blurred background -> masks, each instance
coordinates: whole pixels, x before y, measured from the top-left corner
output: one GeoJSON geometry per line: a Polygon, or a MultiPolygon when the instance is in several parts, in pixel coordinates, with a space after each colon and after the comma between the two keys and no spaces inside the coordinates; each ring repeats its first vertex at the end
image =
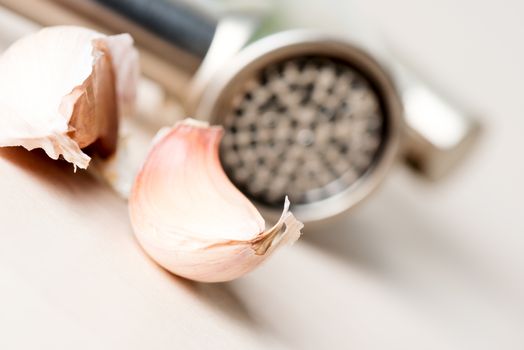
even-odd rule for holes
{"type": "MultiPolygon", "coordinates": [[[[307,233],[294,247],[276,256],[254,273],[228,284],[198,285],[171,277],[145,258],[134,242],[126,220],[125,204],[103,184],[94,184],[87,174],[76,183],[64,172],[51,172],[73,188],[87,184],[95,188],[85,203],[79,203],[77,190],[60,189],[24,173],[25,165],[0,157],[0,198],[5,199],[0,221],[0,307],[0,348],[144,348],[187,348],[396,349],[524,349],[524,213],[521,202],[524,191],[523,137],[524,129],[522,86],[524,79],[524,4],[516,0],[442,0],[438,2],[407,0],[343,0],[227,1],[201,1],[190,2],[190,6],[204,7],[210,16],[220,16],[226,6],[274,9],[288,26],[321,28],[346,36],[374,53],[387,51],[421,76],[440,93],[473,113],[483,126],[481,136],[467,156],[451,173],[437,182],[427,181],[398,164],[372,198],[338,220],[324,223],[307,233]],[[38,234],[39,220],[51,220],[48,209],[69,218],[55,232],[38,234]],[[20,222],[27,209],[35,212],[34,220],[20,222]],[[109,235],[101,233],[109,223],[113,225],[109,235]]],[[[56,16],[44,11],[44,2],[60,6],[61,1],[23,1],[34,17],[17,14],[11,10],[17,1],[0,0],[0,49],[41,26],[33,21],[39,16],[51,20],[56,16]]],[[[150,76],[141,83],[140,109],[145,118],[156,118],[165,124],[183,116],[181,105],[150,76]]]]}

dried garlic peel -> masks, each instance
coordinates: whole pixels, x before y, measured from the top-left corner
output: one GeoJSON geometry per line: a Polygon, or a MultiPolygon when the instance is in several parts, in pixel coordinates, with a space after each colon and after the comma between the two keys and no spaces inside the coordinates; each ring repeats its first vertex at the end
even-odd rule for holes
{"type": "Polygon", "coordinates": [[[250,271],[271,255],[277,246],[296,241],[303,226],[288,210],[289,204],[287,198],[281,218],[274,226],[266,230],[264,220],[252,203],[229,181],[220,164],[218,148],[223,132],[220,127],[209,127],[198,122],[185,120],[158,137],[134,183],[129,202],[130,217],[137,238],[148,254],[163,267],[176,274],[194,280],[208,282],[228,281],[239,277],[250,271]]]}
{"type": "Polygon", "coordinates": [[[91,158],[80,149],[98,141],[103,156],[111,153],[116,145],[118,116],[129,112],[133,108],[138,77],[138,53],[133,47],[133,40],[128,34],[107,36],[88,29],[70,26],[58,26],[45,28],[14,43],[0,58],[0,146],[22,146],[27,149],[42,148],[51,158],[56,159],[61,156],[79,168],[86,168],[91,158]]]}

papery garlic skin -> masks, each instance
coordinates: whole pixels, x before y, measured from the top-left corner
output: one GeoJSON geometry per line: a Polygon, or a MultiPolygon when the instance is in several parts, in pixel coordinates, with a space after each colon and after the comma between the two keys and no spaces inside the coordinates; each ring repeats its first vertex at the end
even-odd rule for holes
{"type": "Polygon", "coordinates": [[[303,226],[288,210],[289,204],[287,198],[281,219],[271,228],[266,230],[264,220],[252,203],[229,181],[220,164],[218,148],[223,132],[221,127],[209,127],[193,121],[184,121],[160,133],[135,181],[129,201],[129,208],[132,225],[138,240],[149,255],[162,266],[175,274],[194,280],[206,282],[219,282],[235,279],[252,270],[272,254],[277,246],[296,241],[303,226]]]}
{"type": "Polygon", "coordinates": [[[107,36],[85,28],[70,26],[58,26],[45,28],[16,42],[0,56],[0,146],[22,146],[27,149],[42,148],[51,158],[56,159],[61,155],[66,160],[81,168],[86,168],[91,158],[80,149],[100,141],[102,153],[106,155],[114,150],[116,143],[118,123],[118,116],[130,110],[134,103],[136,84],[138,77],[138,53],[133,47],[132,38],[128,35],[107,36]]]}

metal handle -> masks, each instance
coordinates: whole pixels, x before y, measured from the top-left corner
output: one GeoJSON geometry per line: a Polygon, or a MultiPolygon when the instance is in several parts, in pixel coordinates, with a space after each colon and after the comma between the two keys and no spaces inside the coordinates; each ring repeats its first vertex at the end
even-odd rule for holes
{"type": "Polygon", "coordinates": [[[216,21],[198,12],[191,9],[186,5],[174,1],[156,0],[93,0],[96,2],[108,8],[138,25],[156,34],[160,37],[172,44],[200,58],[204,57],[212,42],[216,26],[216,21]]]}
{"type": "Polygon", "coordinates": [[[399,89],[404,109],[404,119],[406,125],[404,151],[404,158],[413,169],[429,179],[434,180],[441,178],[454,168],[454,167],[470,149],[480,130],[480,123],[439,95],[425,84],[412,73],[406,69],[393,58],[391,57],[393,74],[399,89]]]}

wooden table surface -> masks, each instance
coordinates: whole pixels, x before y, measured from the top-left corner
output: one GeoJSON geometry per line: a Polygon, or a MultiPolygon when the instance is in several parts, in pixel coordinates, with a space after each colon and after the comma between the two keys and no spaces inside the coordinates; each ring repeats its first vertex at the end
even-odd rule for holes
{"type": "MultiPolygon", "coordinates": [[[[285,349],[524,349],[524,207],[524,162],[521,152],[524,148],[523,85],[524,39],[523,6],[516,1],[443,0],[438,3],[412,0],[355,0],[344,3],[328,0],[317,10],[316,17],[342,24],[354,5],[426,74],[447,92],[477,110],[484,121],[484,134],[472,155],[449,177],[439,184],[428,184],[400,166],[396,168],[377,194],[342,220],[307,233],[296,245],[279,253],[254,273],[228,284],[196,284],[167,273],[147,258],[132,235],[125,202],[84,172],[74,173],[69,165],[51,161],[39,152],[9,149],[0,150],[0,349],[285,349]],[[331,6],[339,6],[333,15],[331,6]]],[[[27,30],[27,26],[16,27],[0,10],[0,24],[15,32],[27,30]]],[[[13,39],[8,32],[3,32],[4,44],[13,39]]],[[[286,6],[300,3],[290,0],[286,6]]]]}

